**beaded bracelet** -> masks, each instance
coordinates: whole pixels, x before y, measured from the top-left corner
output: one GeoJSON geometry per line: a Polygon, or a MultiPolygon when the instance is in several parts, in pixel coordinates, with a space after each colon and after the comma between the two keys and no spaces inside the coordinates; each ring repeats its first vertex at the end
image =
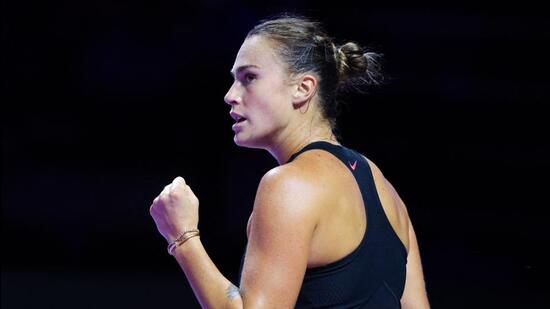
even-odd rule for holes
{"type": "Polygon", "coordinates": [[[170,255],[174,255],[173,250],[177,247],[181,245],[187,241],[189,239],[196,236],[199,236],[200,234],[198,229],[194,229],[192,230],[186,231],[182,234],[175,240],[173,242],[169,243],[167,250],[170,255]]]}

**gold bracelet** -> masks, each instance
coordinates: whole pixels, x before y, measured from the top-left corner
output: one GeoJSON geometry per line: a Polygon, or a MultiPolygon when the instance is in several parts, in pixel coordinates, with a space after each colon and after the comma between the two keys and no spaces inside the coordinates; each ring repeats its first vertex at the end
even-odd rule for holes
{"type": "Polygon", "coordinates": [[[198,229],[194,229],[196,230],[185,231],[184,233],[171,243],[168,246],[167,250],[170,255],[174,255],[173,250],[174,252],[175,248],[181,245],[191,238],[200,235],[200,233],[198,229]]]}

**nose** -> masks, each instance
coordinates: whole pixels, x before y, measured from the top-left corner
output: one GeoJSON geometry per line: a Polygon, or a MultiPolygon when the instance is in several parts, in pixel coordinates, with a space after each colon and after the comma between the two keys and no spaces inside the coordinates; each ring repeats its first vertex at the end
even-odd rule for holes
{"type": "Polygon", "coordinates": [[[238,104],[239,97],[238,93],[237,84],[238,83],[234,82],[226,94],[225,93],[224,100],[225,102],[230,105],[238,104]]]}

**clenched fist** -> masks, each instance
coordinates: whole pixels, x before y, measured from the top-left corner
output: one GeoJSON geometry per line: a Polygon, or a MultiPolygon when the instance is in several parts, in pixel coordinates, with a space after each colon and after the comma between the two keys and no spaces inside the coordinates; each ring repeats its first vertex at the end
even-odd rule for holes
{"type": "Polygon", "coordinates": [[[186,230],[196,229],[198,225],[198,213],[199,201],[198,199],[182,177],[176,177],[171,184],[167,185],[161,193],[154,200],[150,208],[150,213],[153,218],[160,233],[168,242],[172,242],[186,230]]]}

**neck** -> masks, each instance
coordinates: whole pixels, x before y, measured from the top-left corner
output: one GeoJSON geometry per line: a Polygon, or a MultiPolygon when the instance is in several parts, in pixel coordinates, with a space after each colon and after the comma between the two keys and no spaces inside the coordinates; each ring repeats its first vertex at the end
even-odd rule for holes
{"type": "Polygon", "coordinates": [[[338,140],[335,137],[329,124],[327,123],[316,127],[300,128],[289,131],[292,133],[284,137],[277,143],[267,149],[280,165],[285,164],[292,155],[297,152],[310,143],[317,141],[326,141],[335,144],[339,144],[338,140]],[[305,132],[301,134],[296,134],[296,132],[305,132]]]}

